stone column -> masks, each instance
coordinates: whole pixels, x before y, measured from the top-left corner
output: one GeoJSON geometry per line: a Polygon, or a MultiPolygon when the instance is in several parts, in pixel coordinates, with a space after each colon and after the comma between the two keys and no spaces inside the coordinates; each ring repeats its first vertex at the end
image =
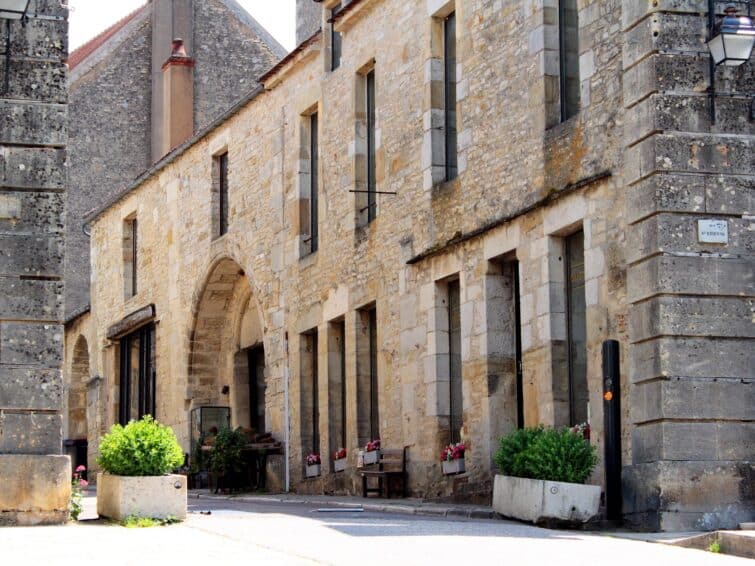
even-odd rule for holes
{"type": "Polygon", "coordinates": [[[700,0],[643,2],[623,0],[623,45],[626,161],[624,175],[627,184],[628,266],[627,294],[630,305],[630,372],[625,384],[631,395],[631,464],[624,469],[624,514],[630,522],[654,529],[683,531],[736,528],[738,522],[752,520],[755,507],[755,398],[752,309],[755,292],[753,285],[752,191],[754,176],[752,123],[750,117],[752,61],[740,67],[716,69],[718,119],[712,124],[709,112],[709,56],[704,42],[707,2],[700,0]],[[698,235],[701,221],[720,220],[728,229],[728,237],[715,244],[698,235]]]}
{"type": "Polygon", "coordinates": [[[18,20],[0,20],[0,41],[4,46],[9,33],[11,49],[0,61],[0,77],[8,76],[7,86],[0,83],[0,203],[0,477],[3,481],[0,497],[0,524],[50,524],[66,522],[68,515],[71,467],[69,458],[62,455],[62,411],[64,195],[66,179],[67,66],[67,11],[57,2],[32,0],[28,12],[46,18],[32,17],[24,25],[18,20]]]}

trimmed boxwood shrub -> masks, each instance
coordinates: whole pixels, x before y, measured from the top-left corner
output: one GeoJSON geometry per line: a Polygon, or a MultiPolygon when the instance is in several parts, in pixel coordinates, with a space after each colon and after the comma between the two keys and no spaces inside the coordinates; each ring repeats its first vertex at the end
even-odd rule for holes
{"type": "Polygon", "coordinates": [[[494,456],[495,463],[504,475],[535,479],[583,484],[592,472],[597,462],[596,448],[580,434],[573,432],[567,428],[556,429],[540,427],[520,429],[499,439],[499,448],[494,456]]]}
{"type": "Polygon", "coordinates": [[[100,440],[98,463],[105,472],[115,475],[126,476],[157,476],[166,474],[180,467],[184,461],[184,455],[172,429],[155,421],[151,416],[145,416],[141,420],[129,422],[125,427],[118,424],[114,425],[100,440]]]}

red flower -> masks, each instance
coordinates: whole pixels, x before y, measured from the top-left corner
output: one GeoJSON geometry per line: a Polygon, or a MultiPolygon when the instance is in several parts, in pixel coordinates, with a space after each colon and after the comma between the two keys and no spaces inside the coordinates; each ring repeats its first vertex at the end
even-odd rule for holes
{"type": "Polygon", "coordinates": [[[345,458],[346,458],[346,450],[345,448],[341,448],[335,452],[334,455],[334,460],[339,460],[345,458]]]}

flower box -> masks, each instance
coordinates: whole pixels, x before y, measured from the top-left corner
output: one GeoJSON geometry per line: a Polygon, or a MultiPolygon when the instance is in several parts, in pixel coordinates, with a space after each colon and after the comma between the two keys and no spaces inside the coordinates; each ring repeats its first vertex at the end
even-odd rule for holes
{"type": "Polygon", "coordinates": [[[314,464],[312,465],[306,465],[306,477],[309,478],[320,476],[321,472],[321,464],[314,464]]]}
{"type": "Polygon", "coordinates": [[[333,461],[333,468],[336,473],[345,471],[346,467],[346,463],[347,459],[345,458],[340,458],[342,459],[337,459],[333,461]]]}
{"type": "Polygon", "coordinates": [[[380,450],[373,450],[371,451],[365,451],[363,454],[363,463],[365,466],[375,464],[378,462],[380,455],[380,450]]]}
{"type": "Polygon", "coordinates": [[[495,475],[492,508],[498,513],[504,516],[535,523],[540,523],[553,519],[574,522],[586,522],[598,513],[601,493],[600,486],[540,480],[500,475],[495,475]]]}
{"type": "Polygon", "coordinates": [[[172,516],[182,521],[187,517],[187,477],[182,475],[146,476],[119,476],[100,472],[97,476],[97,511],[99,515],[119,521],[131,515],[161,519],[172,516]]]}
{"type": "Polygon", "coordinates": [[[464,458],[460,458],[453,460],[442,460],[442,468],[443,474],[447,475],[451,475],[460,474],[465,472],[465,462],[464,458]]]}

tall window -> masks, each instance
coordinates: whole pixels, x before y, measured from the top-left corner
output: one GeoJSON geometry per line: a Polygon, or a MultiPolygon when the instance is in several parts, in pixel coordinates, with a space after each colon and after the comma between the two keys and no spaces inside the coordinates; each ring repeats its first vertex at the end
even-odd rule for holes
{"type": "Polygon", "coordinates": [[[301,346],[300,355],[301,373],[300,410],[302,451],[304,457],[311,452],[320,452],[320,439],[319,426],[320,414],[319,410],[318,355],[318,331],[314,329],[301,335],[301,346]]]}
{"type": "Polygon", "coordinates": [[[310,117],[310,197],[309,224],[310,222],[310,248],[311,252],[317,251],[319,240],[318,213],[318,188],[319,146],[318,117],[317,113],[313,113],[310,117]]]}
{"type": "Polygon", "coordinates": [[[448,317],[449,329],[448,336],[449,368],[450,430],[450,442],[456,443],[461,441],[461,430],[463,422],[463,404],[461,354],[461,324],[460,301],[460,289],[459,280],[455,280],[448,283],[448,317]]]}
{"type": "Polygon", "coordinates": [[[331,454],[347,445],[346,426],[346,397],[345,366],[346,355],[345,346],[345,324],[343,320],[330,322],[328,328],[328,419],[330,446],[331,454]]]}
{"type": "Polygon", "coordinates": [[[580,231],[565,239],[565,259],[567,330],[569,406],[569,417],[571,425],[587,422],[588,416],[589,393],[587,382],[586,316],[584,248],[584,233],[580,231]]]}
{"type": "Polygon", "coordinates": [[[124,293],[126,300],[136,295],[138,290],[137,284],[138,280],[137,274],[138,258],[138,231],[137,218],[134,216],[124,221],[123,232],[123,257],[124,279],[124,293]]]}
{"type": "Polygon", "coordinates": [[[227,152],[220,155],[216,158],[217,162],[218,176],[218,237],[226,234],[228,230],[228,154],[227,152]]]}
{"type": "Polygon", "coordinates": [[[365,82],[366,86],[367,140],[367,208],[368,223],[375,219],[377,211],[376,190],[376,159],[375,136],[376,115],[375,114],[375,72],[373,68],[367,73],[365,82]]]}
{"type": "Polygon", "coordinates": [[[258,346],[247,349],[247,355],[249,386],[249,426],[258,433],[265,433],[265,392],[266,388],[265,377],[265,359],[263,346],[258,346]]]}
{"type": "Polygon", "coordinates": [[[378,360],[377,331],[377,321],[376,308],[373,306],[359,311],[357,339],[357,416],[358,442],[363,445],[368,441],[380,437],[378,360]]]}
{"type": "Polygon", "coordinates": [[[559,0],[559,46],[560,68],[560,86],[561,120],[566,121],[579,111],[580,101],[579,62],[579,33],[577,0],[559,0]]]}
{"type": "Polygon", "coordinates": [[[339,3],[331,9],[331,15],[330,29],[331,49],[331,71],[335,70],[341,65],[342,47],[342,38],[341,33],[335,31],[335,25],[333,20],[342,9],[342,3],[339,3]]]}
{"type": "Polygon", "coordinates": [[[455,11],[445,18],[443,27],[444,33],[444,111],[445,149],[445,176],[447,181],[455,178],[458,174],[457,159],[457,131],[456,108],[456,30],[455,11]]]}
{"type": "Polygon", "coordinates": [[[155,415],[155,400],[156,380],[155,357],[155,324],[149,324],[124,337],[120,341],[119,418],[120,424],[125,425],[131,420],[137,420],[146,415],[155,415]]]}

